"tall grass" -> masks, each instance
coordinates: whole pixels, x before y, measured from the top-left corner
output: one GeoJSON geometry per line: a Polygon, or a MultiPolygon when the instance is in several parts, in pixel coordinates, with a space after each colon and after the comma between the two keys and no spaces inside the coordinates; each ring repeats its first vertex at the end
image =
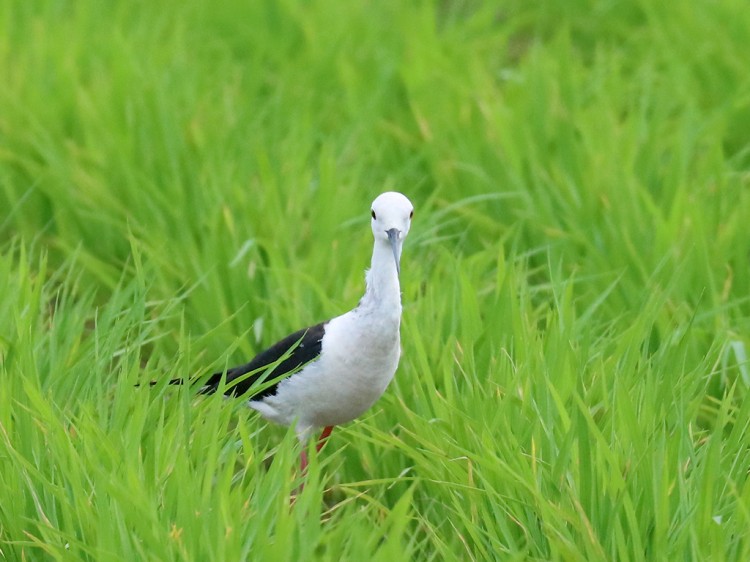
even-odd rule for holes
{"type": "Polygon", "coordinates": [[[750,77],[747,67],[750,13],[739,0],[688,3],[557,1],[531,3],[268,1],[65,2],[51,0],[0,5],[0,457],[0,560],[747,560],[750,556],[750,365],[750,235],[750,77]],[[239,362],[298,327],[340,313],[358,302],[370,253],[369,202],[387,188],[406,192],[417,208],[403,260],[403,358],[394,383],[370,413],[335,432],[322,454],[313,456],[304,491],[289,505],[300,478],[295,469],[299,447],[291,431],[268,425],[241,404],[169,387],[166,380],[239,362]]]}

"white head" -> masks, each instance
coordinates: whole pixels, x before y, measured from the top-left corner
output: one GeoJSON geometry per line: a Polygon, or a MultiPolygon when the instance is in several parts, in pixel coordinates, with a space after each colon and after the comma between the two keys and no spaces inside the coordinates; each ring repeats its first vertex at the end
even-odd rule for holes
{"type": "Polygon", "coordinates": [[[373,201],[371,212],[371,226],[376,241],[382,241],[387,243],[391,246],[396,264],[397,272],[400,268],[400,259],[403,242],[409,231],[414,210],[413,206],[407,197],[397,192],[384,192],[373,201]]]}

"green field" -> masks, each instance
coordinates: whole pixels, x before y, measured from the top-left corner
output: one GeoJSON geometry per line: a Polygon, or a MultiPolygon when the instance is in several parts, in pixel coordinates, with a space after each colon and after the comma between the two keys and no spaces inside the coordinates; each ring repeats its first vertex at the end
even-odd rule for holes
{"type": "Polygon", "coordinates": [[[428,560],[687,561],[750,560],[750,13],[745,0],[675,2],[578,0],[482,2],[475,1],[203,0],[124,1],[6,0],[0,4],[0,560],[168,561],[428,560]],[[207,373],[244,360],[293,330],[349,310],[361,297],[372,244],[368,215],[373,197],[385,190],[403,191],[417,209],[402,261],[403,357],[395,379],[382,399],[362,418],[336,430],[322,454],[312,456],[307,485],[292,507],[300,448],[291,430],[268,424],[241,403],[165,385],[169,378],[207,373]]]}

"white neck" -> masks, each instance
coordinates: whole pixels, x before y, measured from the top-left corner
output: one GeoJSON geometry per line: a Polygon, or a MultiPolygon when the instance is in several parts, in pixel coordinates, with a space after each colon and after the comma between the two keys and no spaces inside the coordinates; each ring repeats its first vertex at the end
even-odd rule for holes
{"type": "Polygon", "coordinates": [[[366,292],[360,302],[360,308],[374,308],[387,314],[394,314],[399,320],[401,313],[401,296],[399,279],[395,261],[391,247],[387,241],[376,239],[374,243],[371,266],[366,275],[366,292]]]}

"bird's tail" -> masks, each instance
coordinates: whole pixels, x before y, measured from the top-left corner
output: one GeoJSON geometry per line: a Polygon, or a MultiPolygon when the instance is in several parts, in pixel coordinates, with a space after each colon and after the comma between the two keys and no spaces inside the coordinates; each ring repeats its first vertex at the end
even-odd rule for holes
{"type": "MultiPolygon", "coordinates": [[[[199,390],[199,394],[213,394],[217,392],[223,374],[224,373],[221,372],[212,374],[206,381],[204,381],[199,390]]],[[[172,384],[172,381],[169,382],[172,384]]]]}
{"type": "MultiPolygon", "coordinates": [[[[202,384],[199,390],[199,394],[210,394],[215,393],[218,388],[222,373],[214,374],[202,384]]],[[[167,384],[177,386],[190,385],[192,384],[188,378],[177,378],[169,380],[167,384]]],[[[160,381],[149,381],[148,386],[152,387],[157,385],[160,381]]],[[[136,388],[142,386],[141,384],[135,384],[136,388]]]]}

